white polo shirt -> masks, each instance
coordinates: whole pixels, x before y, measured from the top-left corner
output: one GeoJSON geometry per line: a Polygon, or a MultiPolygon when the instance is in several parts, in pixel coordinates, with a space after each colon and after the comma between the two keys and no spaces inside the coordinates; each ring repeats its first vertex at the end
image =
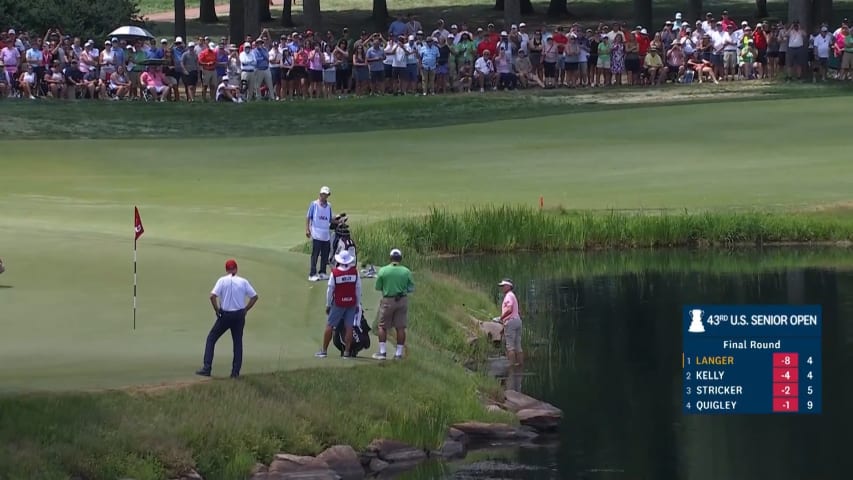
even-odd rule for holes
{"type": "Polygon", "coordinates": [[[245,308],[247,298],[255,297],[257,294],[250,283],[245,278],[235,275],[228,274],[218,279],[211,293],[219,298],[220,302],[220,308],[224,311],[229,312],[241,310],[245,308]]]}

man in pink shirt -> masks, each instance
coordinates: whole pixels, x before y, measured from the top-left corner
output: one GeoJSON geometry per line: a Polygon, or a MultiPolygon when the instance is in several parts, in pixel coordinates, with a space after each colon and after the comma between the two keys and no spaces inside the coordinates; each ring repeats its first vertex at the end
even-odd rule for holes
{"type": "Polygon", "coordinates": [[[523,352],[521,344],[521,336],[522,322],[519,313],[519,308],[517,299],[513,291],[513,283],[509,278],[505,278],[498,284],[502,289],[504,296],[502,303],[502,312],[499,321],[504,324],[504,336],[506,344],[507,358],[511,366],[520,366],[523,362],[523,352]]]}

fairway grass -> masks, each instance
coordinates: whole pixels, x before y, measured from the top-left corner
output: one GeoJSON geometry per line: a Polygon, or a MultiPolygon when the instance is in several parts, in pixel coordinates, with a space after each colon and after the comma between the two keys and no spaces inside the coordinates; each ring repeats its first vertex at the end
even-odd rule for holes
{"type": "MultiPolygon", "coordinates": [[[[534,207],[542,195],[546,208],[593,209],[665,209],[720,212],[759,209],[781,211],[848,202],[853,173],[843,152],[847,144],[834,119],[846,113],[844,101],[815,99],[653,107],[446,127],[303,136],[221,139],[3,141],[0,162],[5,186],[0,198],[0,254],[9,268],[0,280],[0,301],[6,318],[19,319],[0,340],[0,391],[84,388],[108,388],[163,381],[188,381],[200,363],[204,339],[213,319],[206,299],[227,258],[235,257],[262,297],[247,321],[246,374],[318,365],[311,356],[321,342],[325,285],[306,282],[308,257],[293,250],[304,242],[304,213],[321,185],[331,185],[333,209],[349,213],[354,228],[388,218],[424,214],[434,207],[458,212],[472,205],[506,204],[534,207]],[[139,242],[139,305],[137,330],[132,330],[132,206],[139,206],[146,232],[139,242]],[[794,111],[800,122],[796,129],[788,125],[794,111]],[[676,119],[689,119],[684,129],[676,128],[676,119]]],[[[371,256],[360,255],[359,262],[385,263],[384,253],[406,239],[389,236],[373,245],[371,256]]],[[[230,338],[220,340],[215,370],[224,374],[230,361],[230,338]]],[[[376,297],[371,279],[366,281],[368,317],[375,315],[376,297]]]]}

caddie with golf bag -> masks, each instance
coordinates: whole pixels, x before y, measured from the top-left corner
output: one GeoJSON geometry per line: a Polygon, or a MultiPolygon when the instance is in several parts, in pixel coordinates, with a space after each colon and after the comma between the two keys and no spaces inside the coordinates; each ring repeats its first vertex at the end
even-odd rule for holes
{"type": "Polygon", "coordinates": [[[343,357],[348,358],[352,356],[351,349],[353,338],[353,328],[358,320],[357,316],[361,302],[362,293],[361,288],[361,279],[356,264],[356,259],[345,249],[335,257],[337,266],[331,270],[328,282],[326,307],[327,323],[324,333],[322,349],[314,355],[319,358],[326,358],[328,347],[335,331],[342,322],[345,329],[345,349],[343,357]]]}

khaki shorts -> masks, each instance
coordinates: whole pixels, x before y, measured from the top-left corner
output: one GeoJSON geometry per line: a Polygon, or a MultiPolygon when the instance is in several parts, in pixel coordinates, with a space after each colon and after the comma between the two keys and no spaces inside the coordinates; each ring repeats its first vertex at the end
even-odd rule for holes
{"type": "Polygon", "coordinates": [[[407,324],[408,302],[408,297],[402,297],[398,299],[385,297],[380,300],[378,315],[378,322],[379,328],[386,330],[406,328],[407,324]]]}
{"type": "Polygon", "coordinates": [[[853,69],[853,53],[843,52],[841,66],[842,69],[853,69]]]}
{"type": "Polygon", "coordinates": [[[517,352],[521,353],[523,352],[521,344],[522,332],[522,321],[518,317],[510,320],[505,324],[504,333],[507,352],[517,352]]]}

